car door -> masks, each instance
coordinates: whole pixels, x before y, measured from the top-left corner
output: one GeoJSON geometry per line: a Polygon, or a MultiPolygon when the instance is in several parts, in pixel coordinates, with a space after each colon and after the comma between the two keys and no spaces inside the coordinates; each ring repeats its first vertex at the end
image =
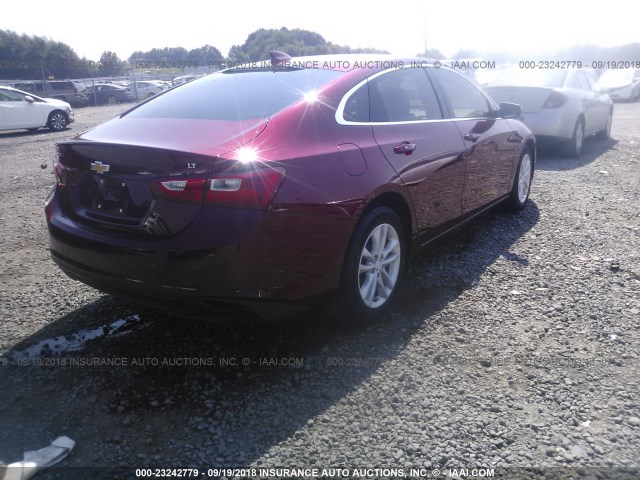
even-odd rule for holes
{"type": "Polygon", "coordinates": [[[461,202],[464,180],[464,162],[461,156],[464,150],[464,145],[453,123],[444,119],[441,107],[430,81],[423,68],[402,68],[384,72],[369,79],[368,84],[371,123],[374,138],[385,156],[405,185],[413,203],[418,234],[430,237],[435,235],[449,223],[461,216],[461,202]]]}
{"type": "Polygon", "coordinates": [[[508,194],[511,189],[514,165],[515,147],[519,137],[507,120],[498,118],[492,113],[496,108],[495,104],[473,83],[462,74],[446,69],[432,69],[428,71],[442,96],[448,115],[452,120],[464,142],[464,154],[465,176],[462,197],[462,213],[466,214],[485,206],[508,194]]]}

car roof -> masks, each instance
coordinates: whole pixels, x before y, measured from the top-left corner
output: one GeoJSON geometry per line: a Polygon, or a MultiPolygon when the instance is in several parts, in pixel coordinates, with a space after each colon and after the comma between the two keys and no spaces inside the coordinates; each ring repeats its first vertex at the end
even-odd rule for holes
{"type": "MultiPolygon", "coordinates": [[[[404,57],[387,54],[330,54],[326,55],[291,57],[290,59],[282,61],[280,66],[284,67],[299,68],[316,68],[341,71],[346,72],[367,66],[367,68],[382,70],[402,66],[410,65],[413,63],[423,66],[432,65],[436,60],[428,58],[416,57],[404,57]]],[[[262,61],[242,63],[229,69],[266,68],[272,67],[271,60],[262,60],[262,61]]]]}

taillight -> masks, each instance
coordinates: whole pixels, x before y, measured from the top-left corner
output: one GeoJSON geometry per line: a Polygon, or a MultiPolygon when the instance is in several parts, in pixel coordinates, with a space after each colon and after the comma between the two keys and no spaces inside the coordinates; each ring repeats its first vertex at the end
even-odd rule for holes
{"type": "Polygon", "coordinates": [[[210,205],[241,208],[264,209],[269,206],[286,173],[284,169],[279,167],[273,168],[268,167],[264,168],[253,168],[249,170],[233,171],[226,171],[207,179],[200,178],[196,179],[178,178],[160,181],[156,183],[158,193],[166,200],[175,202],[210,205]]]}
{"type": "Polygon", "coordinates": [[[568,98],[566,95],[560,92],[552,91],[547,99],[543,105],[543,108],[559,108],[563,106],[567,102],[568,98]]]}
{"type": "Polygon", "coordinates": [[[203,192],[206,179],[174,179],[157,182],[160,195],[164,198],[170,201],[183,203],[200,204],[202,203],[203,192]]]}
{"type": "Polygon", "coordinates": [[[55,176],[57,185],[58,187],[63,188],[66,186],[66,181],[67,171],[62,165],[60,161],[62,156],[62,147],[56,143],[55,148],[55,152],[53,160],[53,172],[55,176]]]}
{"type": "Polygon", "coordinates": [[[61,166],[61,164],[56,162],[55,164],[54,162],[54,172],[57,183],[57,186],[63,188],[66,186],[66,173],[65,169],[61,166]]]}

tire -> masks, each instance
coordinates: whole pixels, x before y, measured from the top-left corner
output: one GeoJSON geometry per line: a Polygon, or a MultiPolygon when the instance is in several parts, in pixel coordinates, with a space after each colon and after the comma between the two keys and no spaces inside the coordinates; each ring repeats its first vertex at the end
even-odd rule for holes
{"type": "Polygon", "coordinates": [[[565,145],[564,152],[565,156],[573,158],[580,156],[582,150],[584,139],[584,121],[579,117],[574,128],[574,132],[572,137],[565,145]]]}
{"type": "Polygon", "coordinates": [[[68,122],[66,115],[61,111],[57,110],[50,113],[48,118],[47,125],[48,128],[53,131],[61,131],[66,129],[68,122]]]}
{"type": "Polygon", "coordinates": [[[405,265],[407,252],[404,227],[399,217],[392,209],[385,207],[378,207],[367,213],[356,228],[349,245],[343,268],[341,282],[337,296],[330,305],[330,311],[337,317],[351,323],[368,324],[378,319],[388,307],[396,293],[405,265]]]}
{"type": "Polygon", "coordinates": [[[116,97],[112,95],[108,97],[107,102],[110,105],[115,105],[117,102],[116,97]]]}
{"type": "Polygon", "coordinates": [[[611,110],[608,117],[607,122],[607,123],[604,129],[596,133],[596,138],[603,140],[609,139],[612,126],[612,124],[613,110],[611,110]]]}
{"type": "Polygon", "coordinates": [[[529,147],[525,147],[521,152],[517,167],[513,185],[509,196],[506,205],[509,210],[513,212],[518,212],[524,209],[528,200],[534,171],[533,155],[529,147]]]}

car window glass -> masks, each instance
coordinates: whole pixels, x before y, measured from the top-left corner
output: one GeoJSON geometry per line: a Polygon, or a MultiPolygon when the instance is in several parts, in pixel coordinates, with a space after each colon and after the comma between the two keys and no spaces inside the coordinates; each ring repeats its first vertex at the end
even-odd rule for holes
{"type": "Polygon", "coordinates": [[[525,86],[546,87],[559,88],[563,86],[567,74],[567,70],[540,70],[518,69],[507,69],[496,77],[490,84],[492,86],[525,86]]]}
{"type": "Polygon", "coordinates": [[[584,89],[584,88],[579,81],[578,76],[574,73],[573,75],[569,75],[569,76],[566,81],[564,86],[567,88],[578,89],[584,89]]]}
{"type": "Polygon", "coordinates": [[[424,71],[418,68],[395,70],[377,77],[368,82],[370,102],[370,122],[393,122],[429,120],[442,118],[442,114],[434,92],[424,71]]]}
{"type": "Polygon", "coordinates": [[[362,86],[347,99],[343,113],[343,117],[346,121],[357,122],[369,122],[369,102],[368,87],[366,83],[362,86]]]}
{"type": "Polygon", "coordinates": [[[491,109],[491,105],[481,91],[462,75],[446,69],[433,70],[438,77],[442,88],[447,97],[452,111],[451,112],[453,118],[474,118],[487,116],[491,109]]]}
{"type": "Polygon", "coordinates": [[[22,101],[24,98],[26,96],[18,92],[16,92],[9,90],[3,90],[0,94],[1,95],[3,95],[3,98],[0,98],[4,101],[22,101]]]}
{"type": "MultiPolygon", "coordinates": [[[[148,102],[129,112],[127,116],[150,118],[186,118],[237,121],[253,119],[267,119],[293,103],[303,100],[309,94],[314,92],[330,81],[344,74],[340,71],[317,69],[260,69],[235,69],[209,75],[195,82],[162,95],[152,102],[148,102]]],[[[314,96],[310,95],[308,101],[313,101],[314,96]]]]}
{"type": "Polygon", "coordinates": [[[589,90],[595,90],[596,88],[596,83],[594,79],[588,74],[584,73],[582,73],[583,80],[586,82],[588,91],[589,90]]]}

